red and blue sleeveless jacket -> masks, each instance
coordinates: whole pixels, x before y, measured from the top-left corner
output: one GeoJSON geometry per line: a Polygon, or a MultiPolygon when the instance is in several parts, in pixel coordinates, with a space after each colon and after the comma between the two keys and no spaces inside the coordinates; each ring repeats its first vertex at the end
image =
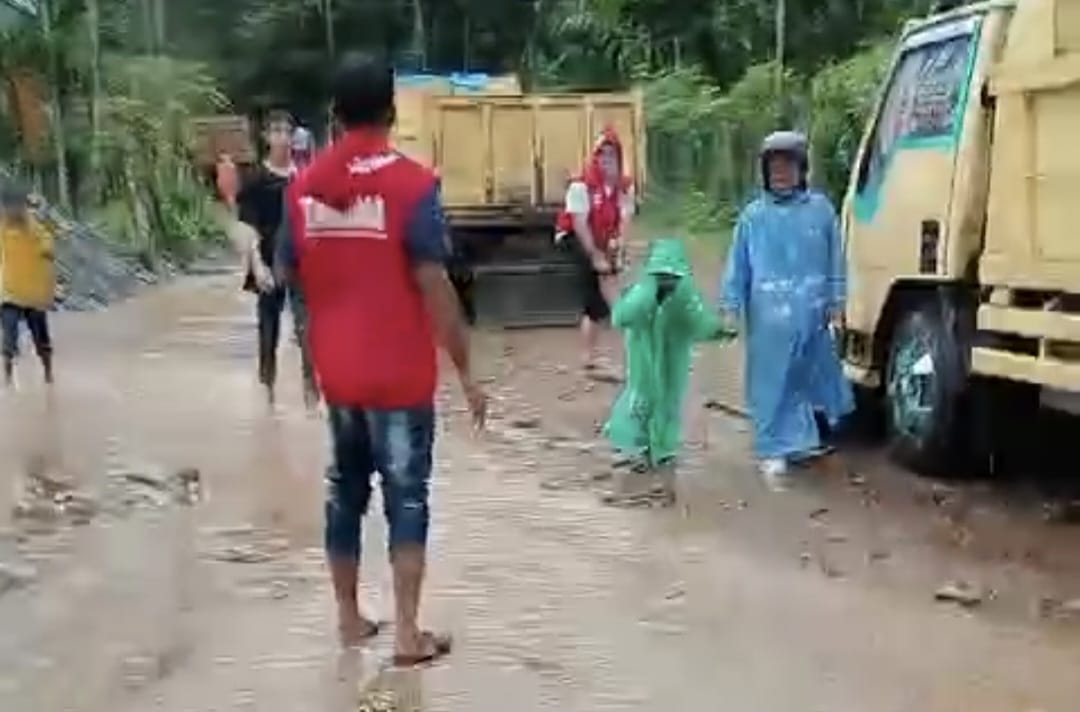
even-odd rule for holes
{"type": "Polygon", "coordinates": [[[431,321],[414,278],[406,244],[407,222],[415,206],[433,189],[436,180],[432,172],[391,148],[385,134],[362,130],[348,133],[316,157],[289,189],[288,202],[300,286],[307,306],[309,347],[322,391],[329,405],[363,408],[394,409],[431,405],[436,388],[436,348],[431,321]]]}

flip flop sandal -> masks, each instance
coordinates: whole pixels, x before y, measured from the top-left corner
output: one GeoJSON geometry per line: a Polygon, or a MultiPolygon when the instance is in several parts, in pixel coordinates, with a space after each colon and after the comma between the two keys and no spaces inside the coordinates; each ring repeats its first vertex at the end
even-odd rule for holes
{"type": "Polygon", "coordinates": [[[414,667],[431,664],[448,655],[452,649],[452,637],[445,635],[439,635],[426,631],[421,634],[421,647],[428,652],[416,655],[409,655],[395,654],[393,658],[393,666],[401,668],[414,667]]]}
{"type": "Polygon", "coordinates": [[[654,500],[653,495],[649,492],[640,492],[642,493],[624,494],[611,493],[601,496],[600,500],[603,505],[619,509],[631,509],[646,508],[650,507],[654,500]]]}
{"type": "Polygon", "coordinates": [[[353,639],[346,641],[344,634],[339,632],[344,646],[349,648],[360,647],[368,643],[375,638],[382,632],[383,624],[377,621],[366,621],[365,632],[353,639]]]}

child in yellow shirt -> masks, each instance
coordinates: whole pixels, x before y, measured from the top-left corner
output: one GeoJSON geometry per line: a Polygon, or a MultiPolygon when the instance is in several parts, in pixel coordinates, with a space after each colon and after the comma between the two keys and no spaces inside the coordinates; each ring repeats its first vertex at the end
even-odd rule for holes
{"type": "Polygon", "coordinates": [[[51,384],[53,380],[52,356],[53,352],[48,326],[47,311],[53,305],[55,289],[55,275],[52,234],[31,215],[28,209],[28,194],[15,186],[7,185],[0,188],[0,335],[0,352],[2,356],[4,383],[8,386],[12,385],[15,360],[18,355],[20,322],[25,322],[44,370],[45,382],[51,384]]]}

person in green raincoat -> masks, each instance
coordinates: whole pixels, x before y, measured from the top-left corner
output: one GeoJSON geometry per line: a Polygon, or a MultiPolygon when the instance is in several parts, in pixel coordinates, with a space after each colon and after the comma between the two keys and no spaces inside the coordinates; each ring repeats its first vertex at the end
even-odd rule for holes
{"type": "Polygon", "coordinates": [[[612,326],[624,332],[627,368],[626,384],[616,401],[604,430],[606,436],[630,468],[620,476],[615,490],[603,499],[612,505],[628,505],[658,500],[667,505],[675,501],[674,464],[682,443],[682,409],[690,375],[693,346],[698,342],[721,339],[729,335],[716,312],[709,307],[694,282],[691,268],[682,241],[672,238],[660,238],[652,243],[641,274],[613,307],[612,326]]]}

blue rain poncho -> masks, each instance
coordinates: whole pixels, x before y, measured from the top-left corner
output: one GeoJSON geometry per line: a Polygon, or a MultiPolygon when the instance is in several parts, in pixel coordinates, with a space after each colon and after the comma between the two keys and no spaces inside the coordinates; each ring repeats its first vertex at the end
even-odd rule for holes
{"type": "Polygon", "coordinates": [[[845,264],[835,211],[830,201],[821,194],[801,189],[785,196],[764,191],[740,216],[720,286],[721,308],[738,314],[744,325],[747,373],[746,396],[754,430],[755,454],[761,458],[792,458],[815,451],[822,444],[813,411],[821,412],[832,426],[854,409],[851,389],[844,376],[828,321],[830,311],[842,309],[846,296],[845,264]]]}
{"type": "Polygon", "coordinates": [[[628,381],[615,403],[604,431],[613,446],[622,454],[641,459],[650,465],[657,465],[677,455],[681,444],[683,403],[691,369],[692,350],[695,342],[723,338],[719,314],[709,307],[694,283],[691,268],[682,244],[678,239],[665,238],[653,241],[640,276],[615,305],[612,314],[613,325],[624,332],[628,381]],[[659,281],[664,274],[679,278],[666,300],[659,297],[659,281]]]}

